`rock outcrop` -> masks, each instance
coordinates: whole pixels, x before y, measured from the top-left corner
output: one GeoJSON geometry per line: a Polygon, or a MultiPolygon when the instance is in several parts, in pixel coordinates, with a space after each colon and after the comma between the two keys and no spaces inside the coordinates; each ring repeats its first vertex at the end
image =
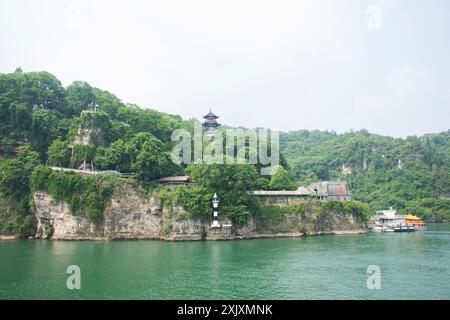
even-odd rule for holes
{"type": "MultiPolygon", "coordinates": [[[[210,228],[211,220],[207,219],[194,219],[188,218],[188,213],[180,206],[164,207],[156,197],[146,198],[140,191],[127,187],[116,189],[105,211],[103,221],[96,224],[92,223],[84,216],[74,216],[65,202],[56,202],[46,191],[42,191],[34,193],[35,212],[37,227],[35,238],[69,240],[105,240],[128,239],[153,239],[170,241],[247,239],[271,237],[294,237],[308,235],[360,233],[366,232],[364,224],[352,215],[337,213],[321,214],[314,210],[314,206],[309,206],[305,213],[286,216],[280,221],[264,221],[258,218],[252,218],[245,224],[240,226],[224,227],[217,229],[210,228]]],[[[222,225],[231,225],[231,221],[221,220],[222,225]]]]}
{"type": "Polygon", "coordinates": [[[47,192],[37,192],[34,194],[35,212],[37,223],[35,238],[49,239],[80,240],[86,240],[90,239],[101,240],[102,236],[96,229],[95,225],[90,223],[86,218],[72,215],[68,206],[65,202],[56,202],[47,192]]]}

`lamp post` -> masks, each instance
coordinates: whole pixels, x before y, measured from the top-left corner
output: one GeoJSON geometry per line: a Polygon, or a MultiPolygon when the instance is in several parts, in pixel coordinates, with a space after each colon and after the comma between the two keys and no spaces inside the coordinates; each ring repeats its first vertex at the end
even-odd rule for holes
{"type": "Polygon", "coordinates": [[[219,199],[216,193],[215,193],[212,200],[213,208],[214,208],[213,215],[213,222],[211,226],[211,228],[220,228],[220,224],[218,222],[218,213],[219,199]]]}

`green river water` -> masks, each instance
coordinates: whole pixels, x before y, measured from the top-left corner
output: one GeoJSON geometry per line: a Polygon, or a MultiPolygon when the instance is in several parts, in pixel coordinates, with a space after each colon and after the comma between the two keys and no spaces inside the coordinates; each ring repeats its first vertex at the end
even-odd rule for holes
{"type": "Polygon", "coordinates": [[[307,237],[301,238],[214,242],[189,242],[129,241],[93,242],[25,240],[11,241],[0,241],[0,299],[450,299],[450,224],[432,224],[428,232],[384,234],[371,233],[364,235],[307,237]],[[66,272],[68,265],[78,265],[81,271],[81,290],[69,290],[65,283],[69,276],[66,272]],[[366,269],[371,265],[379,266],[381,273],[381,288],[369,290],[366,283],[369,276],[366,269]]]}

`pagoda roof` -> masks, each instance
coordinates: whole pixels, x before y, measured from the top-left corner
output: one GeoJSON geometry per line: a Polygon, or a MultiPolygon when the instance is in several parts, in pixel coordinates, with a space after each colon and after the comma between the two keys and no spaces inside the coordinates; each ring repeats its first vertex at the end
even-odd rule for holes
{"type": "Polygon", "coordinates": [[[205,119],[211,118],[215,119],[220,118],[214,114],[211,109],[210,109],[209,113],[202,118],[206,118],[205,119]]]}
{"type": "Polygon", "coordinates": [[[208,124],[217,124],[218,123],[217,120],[213,119],[208,119],[203,123],[208,124]]]}

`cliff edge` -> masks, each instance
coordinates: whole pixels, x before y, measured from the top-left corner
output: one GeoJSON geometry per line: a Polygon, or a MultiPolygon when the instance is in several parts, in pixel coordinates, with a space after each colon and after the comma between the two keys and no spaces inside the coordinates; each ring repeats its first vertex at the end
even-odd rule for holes
{"type": "MultiPolygon", "coordinates": [[[[56,201],[45,191],[38,191],[33,194],[35,207],[36,229],[35,238],[44,239],[73,240],[104,240],[129,239],[147,239],[173,241],[206,240],[221,240],[244,239],[276,237],[295,237],[311,235],[334,234],[353,234],[366,232],[365,224],[360,218],[352,214],[340,212],[333,209],[325,209],[313,201],[304,204],[301,210],[275,216],[269,215],[251,217],[245,224],[217,229],[210,228],[211,219],[192,219],[182,206],[164,207],[156,196],[145,197],[144,193],[129,187],[118,187],[114,192],[103,213],[103,218],[96,223],[92,222],[85,216],[72,214],[67,203],[63,201],[56,201]]],[[[221,225],[231,225],[231,221],[222,218],[221,225]]],[[[271,208],[283,207],[283,205],[278,205],[271,208]]]]}

